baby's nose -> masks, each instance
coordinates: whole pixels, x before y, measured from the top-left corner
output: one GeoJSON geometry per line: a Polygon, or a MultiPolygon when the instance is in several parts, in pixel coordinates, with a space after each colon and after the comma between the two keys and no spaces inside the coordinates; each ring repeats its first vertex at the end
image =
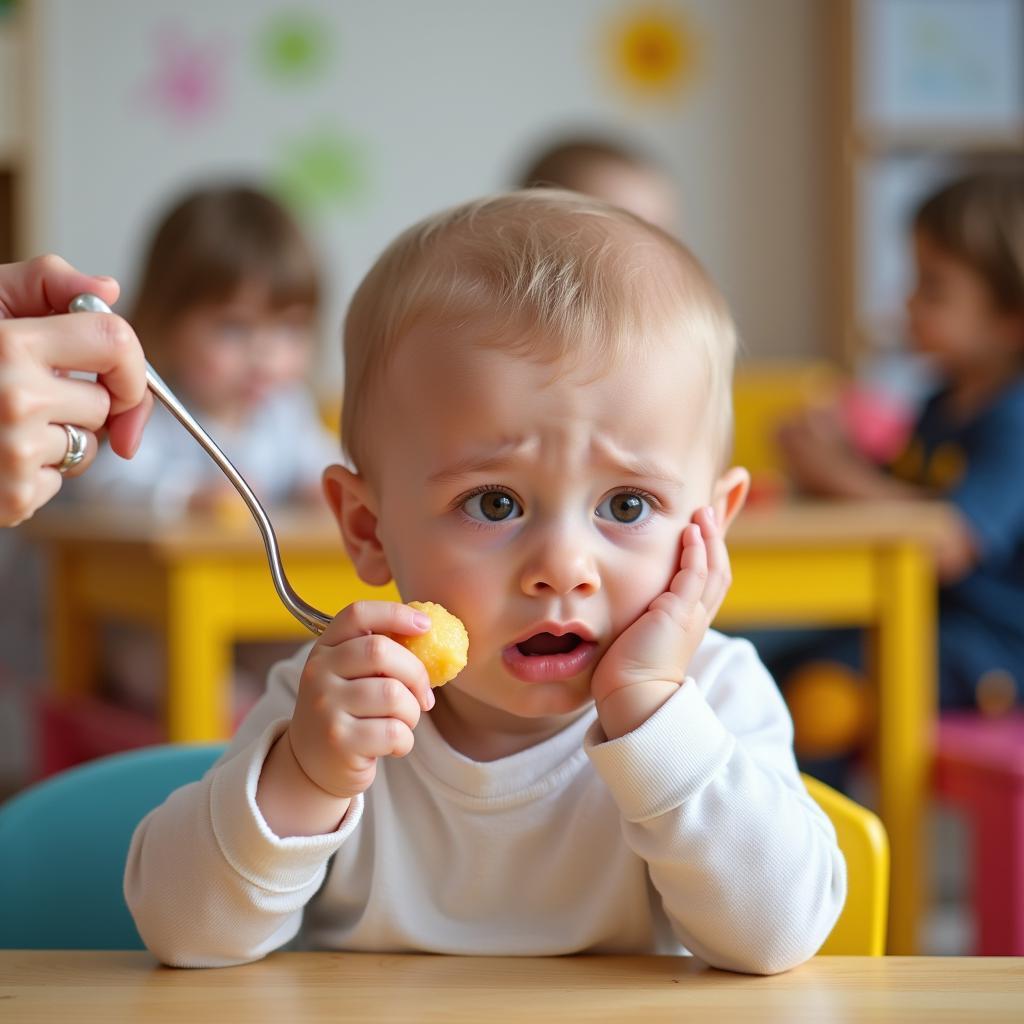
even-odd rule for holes
{"type": "Polygon", "coordinates": [[[556,539],[540,548],[524,568],[521,579],[522,591],[531,596],[539,596],[548,593],[566,594],[577,592],[585,596],[600,590],[600,577],[595,559],[585,546],[562,539],[556,539]]]}

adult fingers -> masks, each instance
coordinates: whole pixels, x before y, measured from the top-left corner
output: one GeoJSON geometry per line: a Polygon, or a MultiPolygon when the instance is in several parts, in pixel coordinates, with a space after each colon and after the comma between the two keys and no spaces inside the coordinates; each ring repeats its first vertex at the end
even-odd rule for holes
{"type": "MultiPolygon", "coordinates": [[[[57,467],[67,454],[70,444],[68,434],[62,425],[48,424],[44,429],[40,455],[40,467],[57,467]]],[[[94,460],[98,450],[98,443],[95,433],[80,427],[79,432],[84,436],[86,443],[86,451],[81,461],[63,474],[69,477],[74,477],[83,473],[94,460]]]]}
{"type": "Polygon", "coordinates": [[[119,316],[107,314],[77,313],[39,317],[27,317],[14,320],[0,320],[0,358],[9,365],[41,365],[47,370],[88,372],[97,374],[99,383],[110,393],[112,412],[116,414],[137,406],[146,394],[145,359],[139,342],[130,326],[119,316]]]}
{"type": "Polygon", "coordinates": [[[31,322],[39,337],[39,356],[54,369],[97,373],[99,382],[111,393],[111,412],[117,414],[137,406],[147,394],[145,358],[141,345],[131,326],[119,315],[100,313],[76,313],[38,319],[31,322]]]}
{"type": "MultiPolygon", "coordinates": [[[[64,477],[54,467],[44,466],[37,473],[33,512],[44,506],[48,502],[59,492],[63,484],[64,477]]],[[[70,472],[66,475],[71,476],[70,472]]]]}
{"type": "Polygon", "coordinates": [[[107,421],[109,445],[117,454],[125,458],[131,458],[137,450],[141,441],[144,428],[152,412],[154,399],[151,392],[147,390],[140,404],[122,413],[112,415],[107,421]]]}
{"type": "Polygon", "coordinates": [[[118,283],[111,277],[87,275],[79,271],[66,261],[56,255],[46,255],[21,263],[0,265],[0,319],[45,316],[55,312],[64,313],[74,296],[83,292],[92,292],[111,305],[116,302],[120,291],[118,283]]]}
{"type": "Polygon", "coordinates": [[[96,432],[106,424],[110,411],[111,396],[102,385],[90,381],[71,378],[56,377],[47,382],[46,411],[49,422],[60,424],[68,423],[96,432]]]}
{"type": "Polygon", "coordinates": [[[48,501],[59,491],[62,481],[60,474],[54,469],[40,467],[32,471],[16,476],[12,474],[0,474],[0,526],[15,526],[29,518],[40,507],[48,501]]]}

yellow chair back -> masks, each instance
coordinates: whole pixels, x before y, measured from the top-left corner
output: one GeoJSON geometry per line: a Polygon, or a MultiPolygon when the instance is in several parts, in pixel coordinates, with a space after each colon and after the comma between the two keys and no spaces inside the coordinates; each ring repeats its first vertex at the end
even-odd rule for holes
{"type": "Polygon", "coordinates": [[[833,930],[820,950],[818,955],[884,955],[889,895],[889,851],[888,838],[883,824],[876,815],[820,781],[805,775],[803,780],[809,793],[824,811],[835,827],[839,846],[846,860],[848,881],[846,904],[833,930]]]}
{"type": "Polygon", "coordinates": [[[813,403],[825,401],[835,395],[840,376],[837,368],[825,362],[777,362],[743,363],[736,369],[733,389],[734,411],[734,444],[733,463],[748,469],[752,475],[764,478],[779,475],[782,467],[775,440],[775,433],[781,421],[813,403]]]}

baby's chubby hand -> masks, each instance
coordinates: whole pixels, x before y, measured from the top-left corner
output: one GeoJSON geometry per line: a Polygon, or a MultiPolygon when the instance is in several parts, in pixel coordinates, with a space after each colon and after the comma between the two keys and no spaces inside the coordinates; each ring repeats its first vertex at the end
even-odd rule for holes
{"type": "Polygon", "coordinates": [[[326,793],[338,798],[350,798],[368,789],[375,776],[378,757],[407,755],[413,746],[413,732],[422,711],[435,705],[426,669],[420,659],[388,634],[418,636],[431,628],[430,617],[401,603],[382,601],[358,601],[340,612],[315,643],[301,675],[297,702],[286,733],[294,758],[308,779],[326,793]]]}
{"type": "Polygon", "coordinates": [[[731,572],[724,536],[710,506],[698,510],[683,532],[680,565],[667,590],[654,599],[643,614],[616,639],[602,657],[593,674],[591,687],[605,735],[612,740],[642,725],[683,683],[691,660],[731,585],[731,572]]]}

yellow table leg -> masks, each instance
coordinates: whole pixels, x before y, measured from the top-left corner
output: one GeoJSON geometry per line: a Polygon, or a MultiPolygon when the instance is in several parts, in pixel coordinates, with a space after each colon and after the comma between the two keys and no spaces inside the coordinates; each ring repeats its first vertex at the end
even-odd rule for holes
{"type": "Polygon", "coordinates": [[[201,562],[191,562],[170,567],[167,580],[166,631],[167,652],[166,713],[168,740],[172,742],[212,741],[229,737],[231,732],[230,697],[230,672],[233,654],[232,639],[220,610],[231,600],[230,585],[225,583],[223,572],[201,562]]]}
{"type": "Polygon", "coordinates": [[[880,555],[880,617],[874,636],[875,671],[878,682],[878,758],[880,814],[889,833],[891,848],[891,902],[887,952],[897,956],[917,953],[917,932],[927,867],[922,835],[929,782],[931,730],[937,708],[935,583],[933,566],[925,552],[916,544],[902,544],[880,555]]]}
{"type": "Polygon", "coordinates": [[[76,575],[77,561],[73,553],[64,548],[55,546],[51,550],[49,609],[50,622],[51,666],[56,692],[63,697],[87,695],[94,690],[98,676],[98,624],[83,611],[84,605],[77,600],[76,575]]]}

